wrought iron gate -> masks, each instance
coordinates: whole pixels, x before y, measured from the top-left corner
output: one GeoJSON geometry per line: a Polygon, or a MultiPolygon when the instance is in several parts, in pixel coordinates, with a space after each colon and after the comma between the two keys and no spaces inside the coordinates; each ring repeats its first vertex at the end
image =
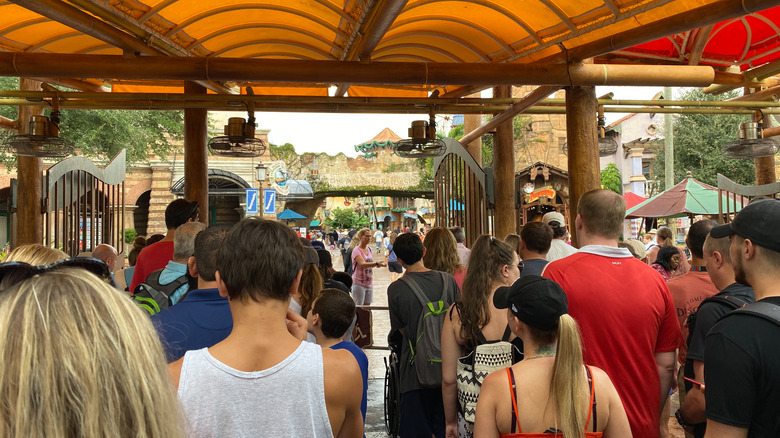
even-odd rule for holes
{"type": "Polygon", "coordinates": [[[123,150],[102,170],[85,157],[70,157],[49,168],[46,172],[44,183],[43,204],[45,209],[44,222],[44,237],[47,245],[61,249],[73,257],[84,251],[91,251],[98,244],[105,243],[114,246],[121,255],[124,250],[124,186],[126,167],[126,154],[123,150]]]}
{"type": "Polygon", "coordinates": [[[482,234],[493,233],[492,220],[490,220],[490,202],[486,188],[489,177],[462,145],[456,140],[449,138],[444,138],[448,150],[445,155],[434,159],[433,167],[435,176],[434,185],[436,212],[436,225],[445,227],[458,226],[463,227],[466,238],[466,245],[470,245],[482,234]]]}

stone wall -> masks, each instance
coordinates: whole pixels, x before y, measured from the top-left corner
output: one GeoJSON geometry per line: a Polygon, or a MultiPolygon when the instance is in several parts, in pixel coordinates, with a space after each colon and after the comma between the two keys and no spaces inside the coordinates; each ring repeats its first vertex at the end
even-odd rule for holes
{"type": "MultiPolygon", "coordinates": [[[[565,115],[559,114],[521,114],[522,119],[530,119],[530,123],[522,130],[520,138],[514,138],[516,171],[521,170],[539,161],[566,170],[568,169],[568,157],[563,151],[563,147],[566,142],[566,122],[565,115]]],[[[513,98],[523,98],[536,87],[530,86],[513,87],[513,98]]],[[[565,98],[565,92],[560,89],[553,97],[558,98],[565,98]]]]}

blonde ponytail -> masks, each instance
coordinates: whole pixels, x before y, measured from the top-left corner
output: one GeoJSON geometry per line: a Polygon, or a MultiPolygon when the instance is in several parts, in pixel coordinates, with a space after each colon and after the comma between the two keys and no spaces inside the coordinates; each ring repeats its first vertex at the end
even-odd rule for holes
{"type": "Polygon", "coordinates": [[[563,314],[559,319],[557,350],[551,383],[551,389],[552,401],[558,412],[561,420],[561,430],[565,438],[585,438],[585,423],[586,413],[582,409],[585,403],[583,389],[585,382],[583,366],[582,348],[580,334],[576,321],[569,314],[563,314]]]}

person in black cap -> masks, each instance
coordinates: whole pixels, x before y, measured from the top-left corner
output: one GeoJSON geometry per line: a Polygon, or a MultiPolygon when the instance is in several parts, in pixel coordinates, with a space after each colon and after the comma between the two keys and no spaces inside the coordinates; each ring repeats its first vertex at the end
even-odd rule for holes
{"type": "Polygon", "coordinates": [[[780,437],[780,417],[776,414],[780,402],[780,283],[780,235],[777,228],[780,223],[780,200],[764,199],[753,201],[739,212],[731,223],[713,228],[709,234],[714,238],[731,237],[730,254],[737,282],[753,287],[757,301],[722,317],[711,329],[705,340],[704,360],[706,364],[705,383],[706,415],[707,420],[706,437],[780,437]],[[750,312],[764,313],[759,315],[750,312]]]}
{"type": "Polygon", "coordinates": [[[544,277],[530,275],[521,278],[512,285],[500,288],[495,292],[493,300],[496,308],[507,308],[508,321],[512,331],[524,342],[524,360],[509,368],[491,373],[483,382],[478,402],[474,436],[497,436],[501,434],[518,434],[559,433],[567,437],[585,436],[630,437],[631,431],[625,411],[615,388],[606,373],[600,369],[583,365],[581,341],[577,324],[569,314],[566,294],[557,283],[544,277]],[[507,396],[508,391],[511,395],[511,405],[507,396]]]}

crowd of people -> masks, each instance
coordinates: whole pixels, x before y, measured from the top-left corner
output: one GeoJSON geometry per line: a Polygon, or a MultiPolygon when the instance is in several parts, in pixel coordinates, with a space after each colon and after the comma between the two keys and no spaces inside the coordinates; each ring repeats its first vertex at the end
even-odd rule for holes
{"type": "Polygon", "coordinates": [[[611,191],[593,190],[582,195],[572,222],[554,210],[503,239],[483,234],[467,248],[464,229],[436,227],[419,233],[363,228],[302,237],[283,223],[250,217],[233,226],[201,224],[199,204],[182,199],[171,202],[164,213],[167,230],[155,243],[141,237],[134,242],[129,268],[111,245],[97,245],[87,257],[76,258],[42,245],[23,245],[10,252],[0,265],[0,395],[0,436],[116,436],[151,437],[284,436],[363,437],[368,397],[368,358],[352,340],[359,328],[358,309],[374,302],[374,270],[388,268],[393,280],[386,290],[391,329],[387,339],[399,353],[399,437],[531,436],[664,438],[668,433],[669,395],[679,390],[680,409],[673,416],[694,437],[780,437],[775,401],[780,393],[780,287],[780,239],[772,226],[780,222],[780,199],[753,200],[725,226],[705,218],[690,225],[683,250],[674,243],[670,228],[651,229],[641,240],[621,238],[626,201],[611,191]],[[571,228],[576,229],[577,247],[567,242],[571,228]],[[342,257],[344,271],[333,269],[334,257],[342,257]]]}

